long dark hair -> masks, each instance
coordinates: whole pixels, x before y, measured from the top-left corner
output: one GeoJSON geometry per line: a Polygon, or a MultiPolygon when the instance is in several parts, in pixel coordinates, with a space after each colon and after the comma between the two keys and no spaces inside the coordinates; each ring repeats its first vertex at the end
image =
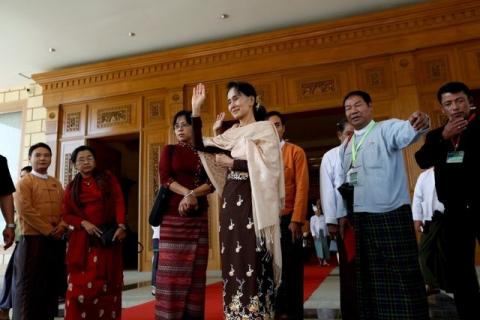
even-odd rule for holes
{"type": "Polygon", "coordinates": [[[254,117],[256,121],[261,121],[265,120],[267,112],[265,107],[260,104],[257,98],[257,94],[255,88],[251,84],[247,82],[237,81],[232,81],[227,84],[228,91],[235,89],[236,91],[241,93],[248,97],[254,97],[254,102],[253,111],[254,117]]]}
{"type": "MultiPolygon", "coordinates": [[[[92,176],[97,184],[102,193],[102,197],[104,201],[108,200],[111,194],[111,190],[110,175],[107,171],[99,170],[95,167],[92,172],[92,176]]],[[[78,207],[82,207],[79,198],[81,182],[83,178],[80,172],[75,175],[75,176],[69,186],[71,189],[71,196],[73,201],[78,207]]],[[[89,151],[96,160],[96,154],[94,149],[85,145],[83,145],[78,147],[72,152],[70,161],[74,164],[76,163],[79,152],[84,151],[89,151]]]]}

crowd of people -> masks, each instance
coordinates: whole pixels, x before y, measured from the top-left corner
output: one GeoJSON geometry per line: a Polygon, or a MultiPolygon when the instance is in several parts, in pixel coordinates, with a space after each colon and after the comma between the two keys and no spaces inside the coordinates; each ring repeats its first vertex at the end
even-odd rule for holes
{"type": "MultiPolygon", "coordinates": [[[[328,265],[330,259],[327,238],[335,239],[338,249],[340,272],[340,300],[342,319],[429,319],[427,295],[443,290],[453,294],[460,319],[480,318],[480,294],[475,265],[475,246],[480,237],[480,218],[478,210],[479,153],[478,141],[480,126],[470,89],[461,82],[449,82],[438,90],[437,98],[448,121],[432,131],[428,114],[416,110],[407,120],[374,121],[372,97],[365,91],[351,91],[342,99],[346,117],[337,123],[337,135],[341,144],[324,154],[320,168],[320,201],[315,205],[310,227],[320,265],[328,265]],[[425,142],[415,155],[418,165],[425,170],[419,177],[411,207],[403,150],[426,134],[425,142]],[[417,244],[416,231],[422,234],[417,244]],[[467,176],[474,184],[465,183],[467,176]]],[[[173,118],[172,124],[177,143],[165,146],[160,154],[159,175],[162,187],[169,190],[160,226],[154,229],[154,254],[152,284],[155,297],[155,319],[204,319],[206,276],[208,256],[208,194],[216,191],[219,197],[219,233],[224,318],[228,320],[247,319],[303,319],[303,266],[302,235],[305,230],[309,189],[309,174],[306,154],[302,148],[284,140],[287,119],[280,112],[267,110],[259,102],[255,88],[247,82],[229,82],[227,88],[228,109],[236,123],[224,131],[224,114],[218,115],[213,127],[214,137],[204,137],[202,131],[202,107],[207,96],[204,84],[194,86],[190,111],[179,111],[173,118]]],[[[88,146],[80,146],[71,153],[71,160],[78,172],[64,191],[59,181],[47,174],[53,156],[48,144],[39,143],[30,147],[28,156],[32,168],[24,168],[20,181],[14,187],[5,157],[0,157],[0,202],[6,225],[3,235],[6,249],[15,242],[14,207],[17,213],[20,229],[0,300],[1,316],[8,320],[8,309],[13,308],[13,319],[52,319],[56,315],[60,296],[65,298],[65,319],[120,319],[123,281],[122,242],[126,236],[125,204],[117,178],[110,172],[97,169],[95,150],[88,146]]]]}

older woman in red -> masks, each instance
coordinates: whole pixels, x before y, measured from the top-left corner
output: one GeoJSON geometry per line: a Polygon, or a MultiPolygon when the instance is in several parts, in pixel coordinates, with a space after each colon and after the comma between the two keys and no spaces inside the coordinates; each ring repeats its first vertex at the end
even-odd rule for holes
{"type": "Polygon", "coordinates": [[[174,145],[168,145],[162,150],[159,166],[159,172],[162,185],[169,188],[168,205],[160,227],[160,234],[158,264],[156,286],[156,296],[155,319],[204,319],[206,270],[208,258],[208,219],[207,214],[208,204],[206,196],[212,189],[197,153],[191,146],[192,139],[191,112],[181,111],[174,116],[173,126],[178,143],[174,145]]]}
{"type": "Polygon", "coordinates": [[[87,146],[82,146],[75,149],[72,154],[71,159],[79,172],[67,187],[65,193],[63,209],[63,219],[73,230],[69,237],[66,261],[68,276],[68,287],[66,295],[65,312],[65,319],[69,320],[80,319],[121,319],[121,298],[123,279],[122,254],[122,247],[120,243],[125,237],[125,212],[123,196],[119,184],[116,179],[110,172],[100,171],[95,167],[95,154],[93,149],[87,146]]]}

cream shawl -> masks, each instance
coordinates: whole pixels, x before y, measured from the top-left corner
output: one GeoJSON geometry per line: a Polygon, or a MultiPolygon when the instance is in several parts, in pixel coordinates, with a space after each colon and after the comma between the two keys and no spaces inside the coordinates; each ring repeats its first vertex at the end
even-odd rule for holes
{"type": "MultiPolygon", "coordinates": [[[[276,284],[280,284],[282,261],[281,257],[279,215],[284,205],[285,194],[284,179],[284,172],[278,134],[273,124],[269,121],[260,121],[244,126],[230,128],[221,135],[203,140],[205,147],[214,146],[230,152],[233,159],[247,160],[252,194],[252,210],[256,237],[265,239],[267,249],[273,258],[274,275],[276,284]]],[[[222,194],[227,172],[226,168],[216,165],[214,154],[199,152],[202,163],[211,181],[218,192],[222,194]]]]}

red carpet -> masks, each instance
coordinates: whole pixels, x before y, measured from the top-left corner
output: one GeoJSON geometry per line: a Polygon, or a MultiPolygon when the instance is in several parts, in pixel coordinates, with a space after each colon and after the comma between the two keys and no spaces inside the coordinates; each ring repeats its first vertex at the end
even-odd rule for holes
{"type": "MultiPolygon", "coordinates": [[[[222,287],[222,283],[220,282],[206,286],[206,304],[205,319],[212,320],[219,320],[223,319],[223,312],[222,287]]],[[[329,274],[335,266],[325,267],[306,265],[304,269],[304,300],[307,300],[329,274]]],[[[154,320],[154,307],[155,301],[153,300],[133,307],[123,309],[122,319],[127,320],[154,320]]]]}

